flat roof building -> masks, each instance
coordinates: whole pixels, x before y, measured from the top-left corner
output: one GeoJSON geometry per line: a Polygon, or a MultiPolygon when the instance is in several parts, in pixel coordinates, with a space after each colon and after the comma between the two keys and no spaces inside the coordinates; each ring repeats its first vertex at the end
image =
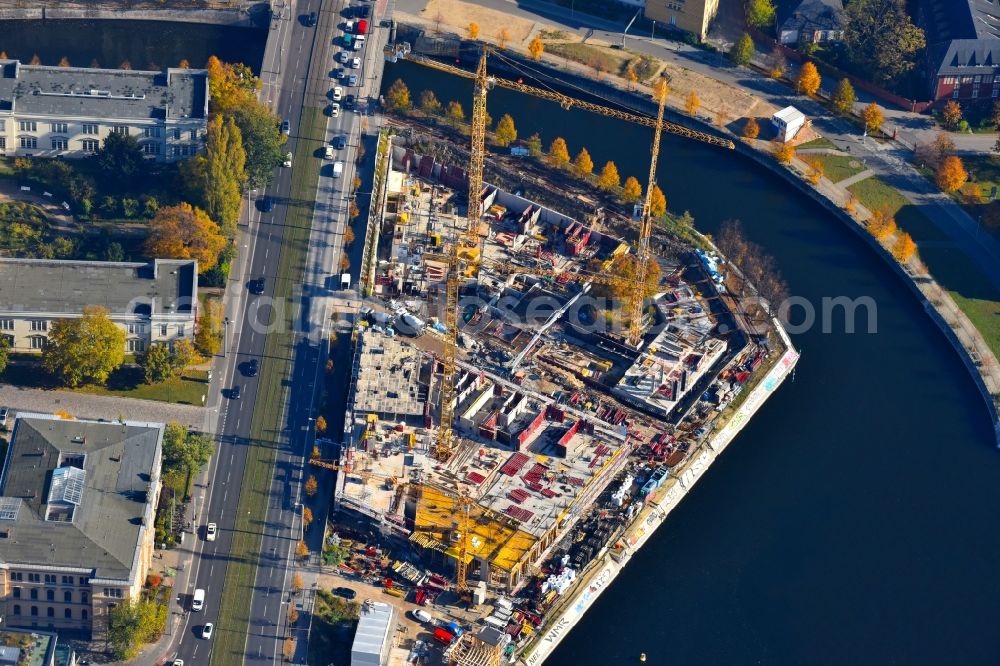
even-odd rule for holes
{"type": "Polygon", "coordinates": [[[160,475],[163,423],[103,422],[60,418],[54,415],[23,413],[16,418],[0,482],[0,613],[12,625],[102,633],[110,608],[139,594],[152,560],[154,541],[154,515],[161,487],[160,475]]]}
{"type": "Polygon", "coordinates": [[[369,602],[363,603],[360,618],[351,651],[351,666],[385,666],[391,650],[398,620],[395,607],[383,602],[369,602]]]}
{"type": "Polygon", "coordinates": [[[353,380],[355,384],[353,410],[360,415],[374,413],[385,418],[402,420],[417,417],[422,421],[427,397],[427,386],[422,386],[419,381],[422,357],[421,351],[397,337],[368,328],[360,329],[354,361],[353,380]]]}
{"type": "Polygon", "coordinates": [[[79,261],[0,258],[0,334],[5,336],[14,351],[40,351],[45,345],[50,324],[53,320],[79,317],[86,306],[100,306],[107,309],[112,320],[126,332],[126,351],[143,352],[153,343],[166,343],[193,336],[197,311],[197,261],[157,259],[147,263],[79,261]]]}
{"type": "Polygon", "coordinates": [[[135,135],[145,155],[158,160],[171,160],[196,154],[202,149],[207,124],[209,95],[207,70],[171,68],[160,71],[121,70],[25,65],[16,60],[0,60],[0,155],[82,157],[97,152],[104,138],[113,132],[135,135]]]}

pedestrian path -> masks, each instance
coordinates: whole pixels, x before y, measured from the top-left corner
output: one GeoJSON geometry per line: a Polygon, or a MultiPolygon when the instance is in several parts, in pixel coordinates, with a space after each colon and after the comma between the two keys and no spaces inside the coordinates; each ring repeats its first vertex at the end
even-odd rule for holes
{"type": "Polygon", "coordinates": [[[856,174],[837,183],[842,188],[846,188],[858,182],[866,179],[876,174],[872,169],[866,169],[856,174]]]}

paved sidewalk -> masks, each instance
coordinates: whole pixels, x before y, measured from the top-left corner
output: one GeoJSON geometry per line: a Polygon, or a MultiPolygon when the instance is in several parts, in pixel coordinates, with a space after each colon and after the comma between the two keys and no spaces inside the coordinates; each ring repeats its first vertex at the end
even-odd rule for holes
{"type": "Polygon", "coordinates": [[[49,413],[64,411],[78,418],[104,419],[114,421],[120,419],[164,423],[175,421],[192,428],[201,430],[205,421],[205,408],[139,399],[97,395],[68,391],[22,388],[0,383],[0,404],[13,410],[49,413]]]}
{"type": "Polygon", "coordinates": [[[843,180],[838,183],[840,187],[845,189],[850,186],[875,174],[874,171],[870,169],[866,169],[848,178],[843,180]]]}

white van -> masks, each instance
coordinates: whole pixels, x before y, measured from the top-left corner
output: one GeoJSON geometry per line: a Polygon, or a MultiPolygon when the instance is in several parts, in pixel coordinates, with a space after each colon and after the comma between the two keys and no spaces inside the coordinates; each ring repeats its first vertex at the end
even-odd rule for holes
{"type": "Polygon", "coordinates": [[[413,609],[412,612],[412,616],[417,620],[424,623],[431,624],[433,621],[433,617],[427,611],[420,609],[413,609]]]}
{"type": "Polygon", "coordinates": [[[337,161],[333,166],[333,170],[332,174],[334,178],[339,178],[342,176],[344,168],[344,163],[341,161],[337,161]]]}
{"type": "Polygon", "coordinates": [[[324,158],[329,160],[334,158],[335,154],[333,147],[327,144],[324,151],[324,158]]]}
{"type": "Polygon", "coordinates": [[[192,611],[200,611],[204,608],[205,594],[205,590],[200,588],[196,589],[192,599],[191,607],[192,611]]]}

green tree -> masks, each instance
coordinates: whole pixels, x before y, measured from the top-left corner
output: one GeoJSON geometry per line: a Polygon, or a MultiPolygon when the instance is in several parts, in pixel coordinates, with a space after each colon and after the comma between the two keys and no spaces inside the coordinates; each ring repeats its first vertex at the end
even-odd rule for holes
{"type": "Polygon", "coordinates": [[[654,185],[651,193],[650,202],[650,213],[655,217],[659,217],[665,214],[667,205],[665,197],[658,185],[654,185]]]}
{"type": "Polygon", "coordinates": [[[578,174],[585,176],[590,175],[593,171],[594,163],[589,153],[586,148],[582,148],[574,160],[574,167],[578,174]]]}
{"type": "Polygon", "coordinates": [[[419,100],[420,108],[422,112],[429,116],[436,116],[440,114],[442,110],[442,105],[432,90],[424,90],[420,93],[419,100]]]}
{"type": "Polygon", "coordinates": [[[563,166],[569,163],[570,157],[566,141],[561,137],[557,137],[551,142],[548,153],[548,157],[552,163],[558,166],[563,166]]]}
{"type": "Polygon", "coordinates": [[[180,171],[187,191],[194,201],[202,206],[212,220],[216,221],[226,237],[232,237],[235,233],[242,201],[241,192],[246,179],[246,154],[243,147],[242,136],[234,120],[230,117],[224,120],[221,115],[215,115],[208,120],[206,152],[184,162],[180,171]]]}
{"type": "Polygon", "coordinates": [[[286,138],[280,131],[278,117],[265,105],[253,98],[252,102],[238,108],[233,116],[241,135],[245,154],[245,169],[247,182],[251,188],[260,188],[269,184],[273,176],[274,170],[282,161],[285,152],[283,148],[286,138]]]}
{"type": "Polygon", "coordinates": [[[623,187],[622,199],[627,203],[635,203],[639,201],[642,195],[642,187],[638,180],[633,176],[629,176],[626,180],[623,187]]]}
{"type": "Polygon", "coordinates": [[[731,61],[738,66],[745,66],[750,63],[754,52],[754,44],[749,34],[743,33],[741,37],[734,43],[728,54],[731,61]]]}
{"type": "Polygon", "coordinates": [[[856,95],[853,86],[847,78],[843,78],[839,83],[831,99],[832,105],[836,113],[843,115],[848,115],[852,112],[856,99],[856,95]]]}
{"type": "Polygon", "coordinates": [[[165,629],[168,612],[165,605],[149,600],[130,600],[119,604],[110,610],[108,624],[108,647],[113,657],[118,660],[131,660],[137,656],[143,644],[157,641],[165,629]]]}
{"type": "Polygon", "coordinates": [[[91,382],[103,384],[111,373],[125,361],[125,334],[111,319],[107,309],[97,306],[86,306],[80,318],[55,320],[50,328],[48,341],[42,355],[43,366],[65,385],[72,387],[91,382]]]}
{"type": "Polygon", "coordinates": [[[162,447],[163,467],[165,471],[174,472],[184,472],[187,476],[187,484],[185,488],[190,488],[190,480],[193,475],[208,463],[214,451],[214,442],[209,435],[191,433],[183,426],[175,422],[170,422],[165,428],[162,447]]]}
{"type": "Polygon", "coordinates": [[[411,104],[411,98],[409,89],[401,79],[396,79],[387,90],[385,98],[385,105],[390,111],[404,112],[410,108],[411,104]]]}
{"type": "Polygon", "coordinates": [[[542,143],[540,135],[537,133],[533,133],[526,141],[529,153],[532,157],[540,157],[542,154],[542,143]]]}
{"type": "Polygon", "coordinates": [[[144,372],[144,379],[147,384],[152,384],[157,383],[174,376],[176,369],[174,365],[172,352],[168,346],[163,344],[153,344],[141,357],[141,362],[144,372]]]}
{"type": "Polygon", "coordinates": [[[135,187],[147,172],[147,167],[136,136],[116,132],[112,132],[105,138],[103,146],[93,158],[98,175],[107,188],[112,191],[126,191],[135,187]]]}
{"type": "Polygon", "coordinates": [[[461,104],[456,101],[450,101],[448,104],[446,113],[448,117],[452,122],[453,125],[457,125],[457,123],[463,121],[465,117],[464,111],[461,104]]]}
{"type": "Polygon", "coordinates": [[[852,0],[846,7],[847,25],[845,29],[844,41],[848,57],[870,77],[880,82],[890,82],[913,68],[917,60],[916,55],[925,45],[924,31],[913,24],[906,10],[904,0],[852,0]]]}
{"type": "Polygon", "coordinates": [[[494,132],[496,141],[498,145],[506,147],[517,139],[517,131],[512,117],[508,114],[504,114],[499,121],[494,132]]]}
{"type": "Polygon", "coordinates": [[[0,337],[0,376],[6,370],[9,360],[10,345],[7,337],[5,336],[0,337]]]}
{"type": "Polygon", "coordinates": [[[172,362],[175,368],[182,369],[193,364],[201,361],[196,349],[192,341],[188,339],[181,339],[174,342],[172,346],[172,362]]]}
{"type": "Polygon", "coordinates": [[[748,0],[745,7],[745,11],[747,24],[759,29],[763,29],[772,25],[775,19],[776,10],[772,0],[748,0]]]}
{"type": "Polygon", "coordinates": [[[198,320],[194,343],[195,347],[200,354],[204,356],[212,356],[218,353],[221,346],[221,333],[219,330],[219,323],[216,319],[210,308],[205,308],[198,320]]]}
{"type": "Polygon", "coordinates": [[[615,164],[613,161],[608,161],[602,169],[598,179],[598,185],[602,190],[609,191],[618,187],[621,182],[619,173],[615,164]]]}

